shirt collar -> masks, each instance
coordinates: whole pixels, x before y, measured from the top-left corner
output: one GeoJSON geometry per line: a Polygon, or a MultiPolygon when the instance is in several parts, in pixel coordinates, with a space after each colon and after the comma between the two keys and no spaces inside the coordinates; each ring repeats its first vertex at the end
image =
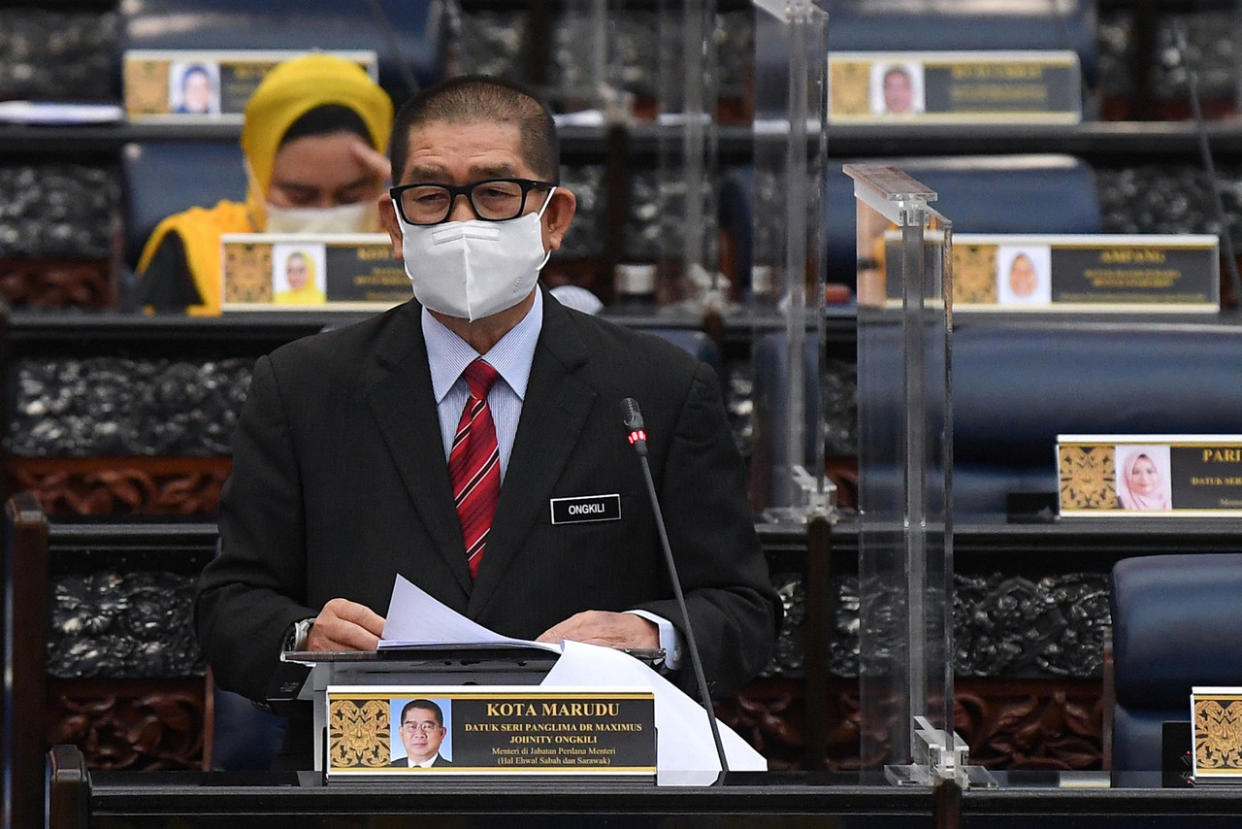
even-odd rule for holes
{"type": "Polygon", "coordinates": [[[533,305],[524,318],[500,339],[486,355],[479,355],[472,347],[433,316],[426,307],[422,307],[421,320],[436,403],[440,404],[464,370],[474,359],[483,356],[519,398],[524,400],[535,349],[542,325],[543,308],[542,291],[536,290],[533,305]]]}

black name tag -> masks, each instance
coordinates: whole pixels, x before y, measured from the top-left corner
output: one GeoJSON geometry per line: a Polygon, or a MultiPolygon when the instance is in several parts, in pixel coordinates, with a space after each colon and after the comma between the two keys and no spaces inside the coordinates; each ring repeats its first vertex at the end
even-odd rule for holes
{"type": "Polygon", "coordinates": [[[594,495],[551,499],[550,503],[552,524],[560,524],[619,520],[621,515],[619,494],[594,495]]]}

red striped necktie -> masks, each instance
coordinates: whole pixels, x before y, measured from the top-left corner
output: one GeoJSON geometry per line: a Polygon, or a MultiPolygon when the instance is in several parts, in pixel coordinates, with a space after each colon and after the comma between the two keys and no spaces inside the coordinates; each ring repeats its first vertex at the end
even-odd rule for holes
{"type": "Polygon", "coordinates": [[[449,457],[449,471],[455,502],[471,575],[476,578],[500,492],[499,453],[495,427],[487,400],[488,392],[498,377],[496,370],[482,359],[476,359],[463,371],[470,391],[455,434],[449,457]]]}

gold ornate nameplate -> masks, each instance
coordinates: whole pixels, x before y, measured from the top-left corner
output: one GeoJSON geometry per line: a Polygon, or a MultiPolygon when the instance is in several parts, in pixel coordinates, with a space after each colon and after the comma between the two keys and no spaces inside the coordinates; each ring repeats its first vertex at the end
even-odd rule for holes
{"type": "Polygon", "coordinates": [[[1057,435],[1057,457],[1060,515],[1084,517],[1237,517],[1242,513],[1242,435],[1057,435]]]}
{"type": "MultiPolygon", "coordinates": [[[[960,311],[1066,312],[1218,312],[1220,307],[1219,240],[1215,235],[1023,234],[990,234],[956,233],[952,234],[953,308],[960,311]]],[[[901,300],[899,231],[885,232],[886,294],[890,304],[901,300]]],[[[928,257],[941,256],[943,233],[927,233],[928,257]]]]}
{"type": "Polygon", "coordinates": [[[656,741],[653,694],[649,690],[549,689],[527,686],[330,686],[327,690],[328,761],[326,766],[328,778],[363,778],[384,775],[655,775],[656,741]]]}
{"type": "Polygon", "coordinates": [[[1191,747],[1193,777],[1198,780],[1242,777],[1242,687],[1193,687],[1191,695],[1192,742],[1191,747]]]}
{"type": "MultiPolygon", "coordinates": [[[[268,71],[282,61],[306,54],[304,50],[127,50],[123,57],[123,71],[125,112],[130,121],[175,122],[241,123],[243,110],[250,96],[268,71]]],[[[331,51],[338,57],[359,63],[375,80],[378,72],[376,52],[367,50],[331,51]]]]}
{"type": "Polygon", "coordinates": [[[222,311],[341,310],[383,310],[406,301],[412,296],[411,285],[400,262],[393,258],[390,239],[386,234],[222,234],[222,311]]]}
{"type": "Polygon", "coordinates": [[[830,123],[882,123],[887,124],[1010,122],[1078,123],[1081,119],[1081,72],[1077,54],[1072,51],[974,51],[966,52],[836,52],[828,55],[830,123]]]}

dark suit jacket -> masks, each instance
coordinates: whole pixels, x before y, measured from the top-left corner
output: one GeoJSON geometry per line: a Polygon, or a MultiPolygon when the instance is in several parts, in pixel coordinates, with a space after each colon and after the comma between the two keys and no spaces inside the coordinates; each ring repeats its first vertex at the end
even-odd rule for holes
{"type": "MultiPolygon", "coordinates": [[[[712,692],[725,694],[760,671],[771,655],[780,614],[746,501],[743,463],[733,443],[714,372],[668,342],[564,308],[545,293],[544,318],[514,445],[477,582],[470,578],[451,492],[417,304],[412,302],[358,324],[291,343],[258,360],[234,441],[232,475],[223,489],[220,519],[221,550],[199,580],[195,610],[200,643],[220,685],[262,701],[277,662],[283,631],[295,620],[314,616],[328,599],[342,596],[385,614],[397,572],[452,608],[501,634],[530,639],[580,610],[648,609],[681,627],[638,461],[622,427],[619,400],[634,396],[644,411],[653,472],[712,692]],[[552,524],[550,498],[619,493],[622,519],[608,522],[552,524]]],[[[688,659],[678,681],[687,689],[694,687],[688,659]]]]}
{"type": "MultiPolygon", "coordinates": [[[[453,766],[452,762],[446,759],[441,755],[438,754],[432,764],[432,767],[444,767],[453,766]]],[[[402,757],[392,761],[387,766],[396,768],[403,767],[409,768],[408,757],[402,757]]]]}

